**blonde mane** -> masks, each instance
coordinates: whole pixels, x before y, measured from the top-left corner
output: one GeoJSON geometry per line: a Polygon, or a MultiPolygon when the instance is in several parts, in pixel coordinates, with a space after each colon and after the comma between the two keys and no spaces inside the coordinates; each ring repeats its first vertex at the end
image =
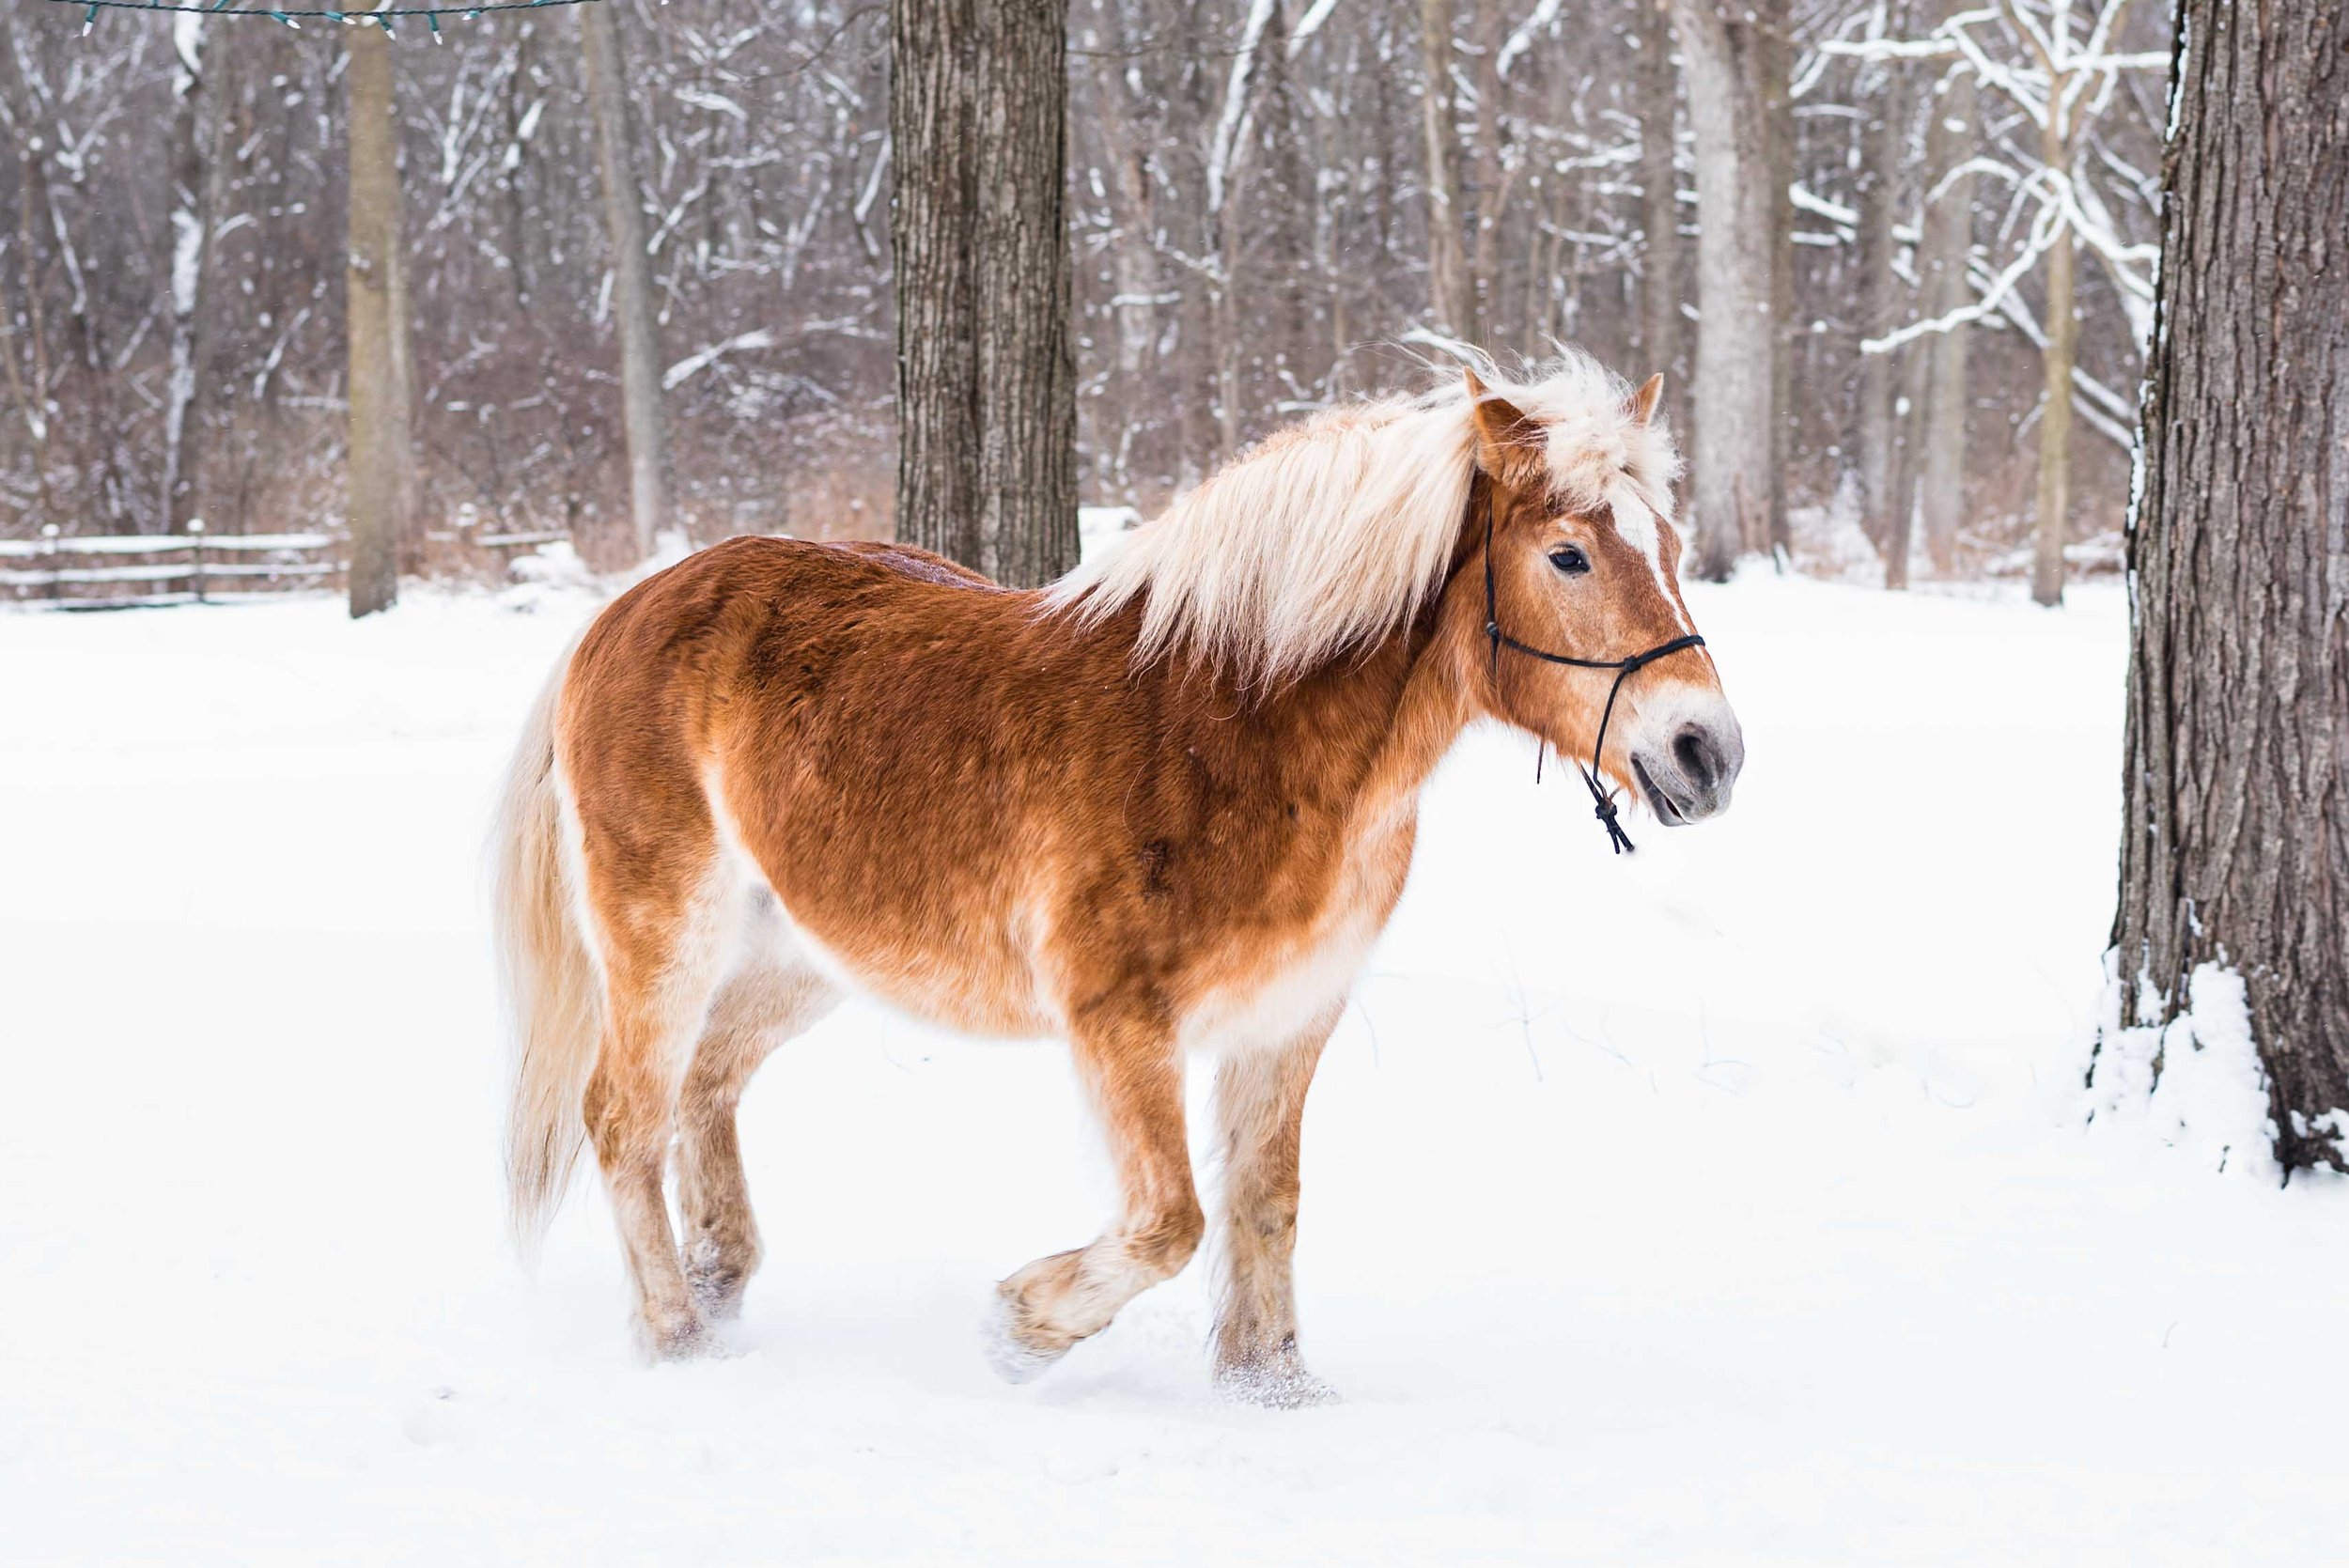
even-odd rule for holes
{"type": "MultiPolygon", "coordinates": [[[[1454,378],[1418,397],[1392,396],[1333,410],[1272,435],[1212,475],[1103,560],[1074,571],[1049,590],[1049,605],[1094,623],[1138,600],[1143,613],[1137,658],[1149,659],[1180,648],[1232,670],[1248,685],[1277,685],[1409,622],[1440,587],[1467,512],[1477,442],[1465,382],[1454,378]]],[[[1655,558],[1655,527],[1669,526],[1676,455],[1665,427],[1637,419],[1627,385],[1587,356],[1572,352],[1509,377],[1484,361],[1474,365],[1490,396],[1505,399],[1543,430],[1553,495],[1579,509],[1613,508],[1618,527],[1655,558]],[[1627,516],[1635,500],[1658,520],[1627,516]]]]}

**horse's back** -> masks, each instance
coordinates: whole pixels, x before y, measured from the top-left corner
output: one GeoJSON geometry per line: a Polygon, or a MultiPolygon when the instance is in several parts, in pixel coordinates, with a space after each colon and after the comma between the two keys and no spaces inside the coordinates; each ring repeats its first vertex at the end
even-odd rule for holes
{"type": "Polygon", "coordinates": [[[887,658],[891,644],[922,642],[941,632],[968,639],[989,625],[1027,620],[1022,596],[919,547],[876,541],[825,543],[744,536],[712,546],[656,574],[620,596],[598,616],[573,656],[568,682],[590,691],[597,706],[623,709],[638,728],[705,728],[709,699],[735,700],[774,687],[792,660],[805,675],[863,650],[887,658]]]}

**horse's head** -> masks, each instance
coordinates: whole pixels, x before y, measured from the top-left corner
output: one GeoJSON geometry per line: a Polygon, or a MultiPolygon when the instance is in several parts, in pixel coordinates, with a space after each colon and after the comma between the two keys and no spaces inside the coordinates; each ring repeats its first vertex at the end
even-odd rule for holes
{"type": "Polygon", "coordinates": [[[1702,820],[1726,809],[1745,754],[1742,735],[1706,648],[1689,644],[1640,663],[1638,660],[1696,632],[1677,582],[1680,541],[1669,517],[1672,448],[1653,421],[1662,378],[1657,377],[1611,409],[1547,420],[1487,390],[1471,372],[1467,378],[1480,482],[1473,485],[1454,597],[1472,597],[1485,704],[1498,717],[1545,738],[1566,757],[1588,759],[1604,725],[1603,776],[1635,792],[1669,826],[1702,820]]]}

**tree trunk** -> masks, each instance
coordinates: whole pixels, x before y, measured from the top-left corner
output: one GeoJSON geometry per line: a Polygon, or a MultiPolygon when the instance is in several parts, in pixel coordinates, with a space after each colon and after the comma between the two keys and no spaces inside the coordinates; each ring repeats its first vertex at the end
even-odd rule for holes
{"type": "Polygon", "coordinates": [[[349,415],[350,610],[354,619],[390,607],[397,599],[398,550],[403,522],[398,511],[412,458],[408,407],[399,383],[395,334],[401,313],[394,303],[400,274],[395,257],[401,241],[391,39],[376,27],[362,25],[351,29],[346,75],[348,101],[348,258],[346,292],[349,415]]]}
{"type": "Polygon", "coordinates": [[[1715,0],[1678,0],[1677,17],[1697,163],[1699,331],[1696,361],[1693,482],[1698,576],[1725,582],[1747,537],[1766,513],[1776,458],[1775,356],[1781,334],[1773,313],[1775,215],[1769,191],[1772,171],[1766,139],[1754,132],[1764,121],[1760,26],[1750,20],[1732,20],[1715,0]]]}
{"type": "Polygon", "coordinates": [[[2186,0],[2181,20],[2163,201],[2164,253],[2143,410],[2142,483],[2127,542],[2135,611],[2123,782],[2125,807],[2113,965],[2123,1008],[2116,1026],[2168,1024],[2187,1007],[2189,979],[2205,964],[2232,968],[2245,982],[2254,1041],[2267,1075],[2277,1157],[2285,1170],[2349,1163],[2349,313],[2342,312],[2339,275],[2349,248],[2349,86],[2338,0],[2278,0],[2260,8],[2186,0]]]}
{"type": "MultiPolygon", "coordinates": [[[[399,223],[401,210],[396,205],[393,241],[388,256],[391,380],[389,393],[397,411],[401,459],[394,468],[395,485],[391,502],[398,571],[418,576],[426,569],[424,520],[421,509],[419,466],[412,459],[414,401],[413,335],[407,249],[399,223]]],[[[405,191],[395,167],[396,190],[405,191]]]]}
{"type": "Polygon", "coordinates": [[[980,12],[983,27],[976,114],[980,217],[975,273],[980,324],[978,362],[983,465],[979,480],[989,576],[1018,587],[1047,583],[1076,567],[1079,548],[1071,259],[1066,217],[1066,0],[988,0],[980,12]]]}
{"type": "Polygon", "coordinates": [[[1901,351],[1893,383],[1887,521],[1884,553],[1887,589],[1899,590],[1908,587],[1916,520],[1920,467],[1919,438],[1930,366],[1927,344],[1913,341],[1901,351]]]}
{"type": "Polygon", "coordinates": [[[978,41],[976,8],[988,0],[891,0],[892,234],[897,332],[898,462],[895,536],[981,570],[985,560],[977,490],[980,463],[973,249],[975,241],[975,150],[971,144],[978,41]]]}
{"type": "Polygon", "coordinates": [[[1452,0],[1421,0],[1423,130],[1428,237],[1429,308],[1437,329],[1455,335],[1472,332],[1475,314],[1473,279],[1470,276],[1462,235],[1456,148],[1457,135],[1452,95],[1452,0]]]}
{"type": "Polygon", "coordinates": [[[632,512],[632,545],[639,559],[651,556],[658,535],[668,525],[667,462],[661,396],[661,366],[626,97],[624,59],[614,3],[578,5],[585,80],[594,116],[608,236],[614,269],[613,304],[619,343],[632,512]]]}
{"type": "Polygon", "coordinates": [[[1672,58],[1673,41],[1669,0],[1642,0],[1640,69],[1641,212],[1644,243],[1639,364],[1631,367],[1637,374],[1660,373],[1666,377],[1666,416],[1674,430],[1685,434],[1686,368],[1682,359],[1684,283],[1677,194],[1675,112],[1679,73],[1672,58]]]}
{"type": "MultiPolygon", "coordinates": [[[[2039,437],[2036,529],[2032,590],[2034,602],[2050,607],[2061,604],[2065,572],[2062,553],[2067,533],[2073,371],[2077,361],[2077,325],[2075,300],[2075,249],[2071,225],[2060,223],[2045,263],[2047,296],[2045,348],[2043,351],[2044,402],[2039,437]]],[[[2059,127],[2051,126],[2042,136],[2041,159],[2051,170],[2069,171],[2069,152],[2059,127]]]]}
{"type": "MultiPolygon", "coordinates": [[[[1902,325],[1907,314],[1904,306],[1905,287],[1894,264],[1899,248],[1895,239],[1903,145],[1908,116],[1908,68],[1898,62],[1879,71],[1867,96],[1870,116],[1865,128],[1862,179],[1859,202],[1858,263],[1862,272],[1862,333],[1877,338],[1902,325]]],[[[1890,538],[1897,424],[1898,355],[1891,352],[1861,353],[1858,418],[1863,532],[1883,550],[1890,538]]],[[[1894,8],[1891,32],[1900,37],[1901,8],[1894,8]]]]}
{"type": "Polygon", "coordinates": [[[1770,398],[1770,456],[1756,531],[1747,538],[1748,549],[1767,551],[1781,567],[1791,555],[1787,484],[1795,445],[1792,385],[1792,348],[1795,335],[1793,210],[1790,194],[1796,172],[1791,85],[1793,53],[1790,0],[1758,0],[1741,11],[1754,38],[1761,76],[1760,103],[1766,151],[1766,179],[1756,194],[1768,218],[1770,398]]]}
{"type": "Polygon", "coordinates": [[[1241,445],[1241,417],[1240,358],[1243,330],[1239,319],[1239,256],[1225,255],[1222,264],[1223,276],[1214,287],[1211,297],[1216,385],[1215,402],[1219,439],[1219,461],[1228,462],[1237,456],[1241,445]]]}
{"type": "Polygon", "coordinates": [[[1472,314],[1463,328],[1470,341],[1486,348],[1500,314],[1498,298],[1506,209],[1516,174],[1504,153],[1501,107],[1504,85],[1497,66],[1508,31],[1499,0],[1475,0],[1471,13],[1475,52],[1470,66],[1477,102],[1467,187],[1474,194],[1468,211],[1473,232],[1465,297],[1472,314]]]}
{"type": "Polygon", "coordinates": [[[1114,256],[1118,288],[1116,365],[1119,378],[1128,383],[1140,377],[1158,342],[1157,298],[1160,290],[1159,257],[1151,241],[1155,218],[1155,194],[1143,149],[1120,149],[1113,165],[1117,173],[1122,222],[1114,256]]]}
{"type": "Polygon", "coordinates": [[[899,418],[898,536],[1016,586],[1047,582],[1073,567],[1077,555],[1076,425],[1070,268],[1065,208],[1066,85],[1065,6],[1050,0],[892,0],[893,241],[896,266],[899,418]]]}
{"type": "Polygon", "coordinates": [[[4,356],[9,389],[28,438],[35,486],[35,509],[28,521],[52,526],[61,525],[51,470],[52,358],[43,305],[44,294],[37,219],[42,204],[43,159],[32,137],[18,137],[18,220],[15,247],[23,318],[6,322],[9,330],[0,334],[0,356],[4,356]],[[23,365],[20,370],[16,338],[24,339],[23,365]]]}
{"type": "MultiPolygon", "coordinates": [[[[1954,571],[1956,533],[1963,511],[1966,471],[1968,327],[1961,325],[1932,336],[1923,347],[1930,354],[1922,443],[1920,506],[1928,558],[1937,575],[1954,571]]],[[[1972,296],[1966,271],[1971,243],[1973,179],[1966,174],[1952,178],[1924,215],[1920,272],[1925,312],[1939,317],[1960,307],[1972,296]]],[[[1926,179],[1936,180],[1969,155],[1975,139],[1976,88],[1970,73],[1952,77],[1934,108],[1927,139],[1926,179]]]]}
{"type": "Polygon", "coordinates": [[[169,366],[164,394],[163,471],[156,521],[161,533],[175,534],[200,513],[201,410],[205,356],[202,352],[211,229],[215,221],[219,179],[214,143],[221,114],[211,106],[217,94],[208,91],[204,22],[201,16],[183,14],[172,18],[177,65],[173,79],[172,162],[168,278],[169,366]]]}

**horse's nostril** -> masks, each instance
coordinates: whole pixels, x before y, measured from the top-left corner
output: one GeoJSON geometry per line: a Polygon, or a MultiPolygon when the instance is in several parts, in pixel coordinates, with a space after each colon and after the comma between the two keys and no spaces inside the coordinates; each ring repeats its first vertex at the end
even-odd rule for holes
{"type": "Polygon", "coordinates": [[[1681,731],[1672,744],[1672,754],[1686,779],[1700,791],[1710,791],[1719,771],[1719,763],[1703,730],[1691,728],[1681,731]]]}

